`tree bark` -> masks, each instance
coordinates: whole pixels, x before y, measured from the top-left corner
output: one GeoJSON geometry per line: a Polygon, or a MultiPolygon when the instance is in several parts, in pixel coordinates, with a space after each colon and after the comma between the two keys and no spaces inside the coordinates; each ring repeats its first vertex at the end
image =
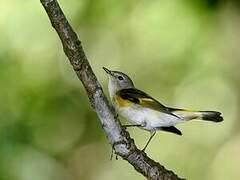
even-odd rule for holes
{"type": "Polygon", "coordinates": [[[143,175],[148,179],[155,180],[177,180],[181,179],[173,172],[164,168],[164,167],[147,156],[147,154],[138,149],[134,143],[134,140],[130,138],[129,134],[121,125],[115,114],[114,109],[110,105],[105,95],[104,94],[101,86],[92,70],[87,58],[82,47],[81,43],[76,34],[67,20],[57,1],[58,0],[41,0],[41,2],[46,11],[54,29],[55,29],[63,45],[63,49],[79,79],[80,79],[86,91],[93,109],[94,109],[97,114],[102,125],[104,131],[107,137],[115,151],[116,154],[120,156],[125,160],[129,162],[137,171],[143,175]]]}

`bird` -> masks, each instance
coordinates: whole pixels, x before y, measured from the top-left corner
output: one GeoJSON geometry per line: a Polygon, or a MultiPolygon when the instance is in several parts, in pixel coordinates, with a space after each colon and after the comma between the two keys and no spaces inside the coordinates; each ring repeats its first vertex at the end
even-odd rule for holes
{"type": "Polygon", "coordinates": [[[223,121],[223,117],[221,116],[221,112],[215,111],[199,111],[183,109],[168,107],[164,105],[143,91],[135,88],[134,84],[130,77],[122,72],[110,70],[105,67],[102,67],[108,76],[108,89],[110,98],[113,106],[118,114],[126,119],[131,124],[123,125],[125,128],[130,127],[138,127],[142,129],[150,132],[150,137],[142,150],[145,151],[150,142],[158,130],[173,133],[177,135],[182,135],[181,131],[175,127],[176,124],[188,121],[190,120],[199,119],[204,121],[221,122],[223,121]]]}

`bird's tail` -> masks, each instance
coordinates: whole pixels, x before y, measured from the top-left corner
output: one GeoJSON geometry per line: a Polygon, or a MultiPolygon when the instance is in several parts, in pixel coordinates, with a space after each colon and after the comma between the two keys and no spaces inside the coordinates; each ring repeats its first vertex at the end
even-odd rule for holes
{"type": "Polygon", "coordinates": [[[173,113],[184,120],[188,120],[199,119],[207,121],[218,122],[219,122],[223,121],[223,117],[222,117],[220,112],[214,111],[193,111],[181,109],[172,109],[172,113],[173,113]]]}
{"type": "Polygon", "coordinates": [[[201,119],[207,121],[219,122],[223,121],[223,117],[222,117],[220,112],[214,111],[199,111],[201,114],[201,119]]]}

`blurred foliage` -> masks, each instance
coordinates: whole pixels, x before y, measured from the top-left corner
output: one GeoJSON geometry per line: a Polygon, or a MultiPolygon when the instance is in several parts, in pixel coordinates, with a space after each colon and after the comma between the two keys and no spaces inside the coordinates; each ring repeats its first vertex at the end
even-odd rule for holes
{"type": "MultiPolygon", "coordinates": [[[[220,124],[196,121],[178,125],[184,134],[181,138],[171,134],[159,132],[146,152],[154,159],[161,162],[164,166],[173,170],[179,175],[188,179],[200,180],[227,179],[238,179],[240,175],[239,169],[240,159],[238,155],[240,148],[239,134],[240,126],[239,116],[240,90],[240,80],[239,23],[240,17],[239,0],[224,0],[148,1],[87,0],[83,1],[73,0],[61,0],[60,3],[68,18],[82,41],[85,50],[92,66],[104,88],[107,92],[107,79],[101,67],[105,66],[111,69],[123,71],[133,78],[136,86],[154,96],[166,105],[193,109],[220,110],[226,119],[220,124]]],[[[80,82],[77,78],[64,54],[58,37],[52,28],[47,16],[39,1],[4,0],[0,2],[0,86],[0,180],[70,180],[99,179],[97,180],[144,179],[129,164],[122,160],[110,161],[111,147],[106,139],[99,122],[89,103],[85,92],[80,82]]],[[[136,129],[128,129],[141,149],[149,136],[147,132],[136,129]]]]}

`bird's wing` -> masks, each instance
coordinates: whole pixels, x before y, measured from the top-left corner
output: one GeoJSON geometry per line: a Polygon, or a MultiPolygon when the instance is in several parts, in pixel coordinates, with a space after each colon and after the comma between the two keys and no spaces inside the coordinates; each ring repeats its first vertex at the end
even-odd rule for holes
{"type": "Polygon", "coordinates": [[[171,112],[169,108],[163,105],[159,102],[144,92],[140,90],[133,88],[129,88],[127,89],[123,89],[117,92],[117,96],[118,94],[122,99],[127,100],[131,102],[142,106],[145,107],[158,111],[169,114],[178,118],[181,118],[171,112]]]}

